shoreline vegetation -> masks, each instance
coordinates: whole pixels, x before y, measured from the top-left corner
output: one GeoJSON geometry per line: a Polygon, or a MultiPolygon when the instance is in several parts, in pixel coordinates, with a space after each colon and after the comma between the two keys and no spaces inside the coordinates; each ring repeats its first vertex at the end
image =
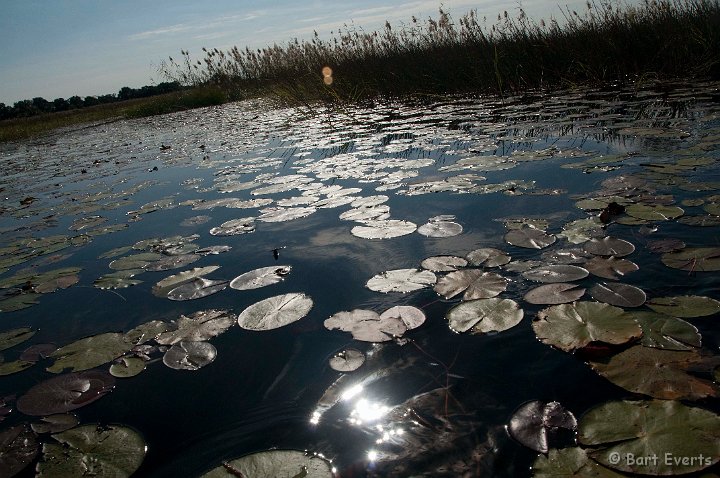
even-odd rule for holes
{"type": "Polygon", "coordinates": [[[504,11],[492,24],[472,11],[456,20],[440,8],[438,18],[422,20],[412,17],[408,23],[393,27],[388,22],[381,31],[366,32],[359,27],[346,26],[327,41],[316,35],[310,40],[297,40],[256,50],[233,48],[227,51],[204,49],[204,59],[192,59],[188,51],[181,50],[181,58],[162,62],[159,74],[186,87],[180,92],[78,110],[0,122],[0,142],[37,135],[54,128],[87,122],[146,116],[256,97],[269,97],[290,105],[308,105],[318,101],[332,104],[360,102],[377,98],[434,97],[450,94],[483,94],[512,95],[534,90],[552,90],[590,86],[646,84],[664,80],[703,80],[720,78],[720,0],[647,0],[636,7],[603,0],[599,3],[588,2],[584,12],[561,10],[563,22],[530,20],[521,8],[515,17],[504,11]]]}

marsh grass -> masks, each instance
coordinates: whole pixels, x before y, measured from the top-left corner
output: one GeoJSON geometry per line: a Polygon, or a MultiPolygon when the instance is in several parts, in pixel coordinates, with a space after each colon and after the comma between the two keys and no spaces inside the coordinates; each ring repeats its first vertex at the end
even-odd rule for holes
{"type": "Polygon", "coordinates": [[[646,2],[637,7],[625,6],[618,3],[588,3],[585,12],[562,10],[561,21],[537,22],[529,19],[521,9],[515,17],[505,12],[491,25],[472,10],[456,21],[440,8],[438,19],[419,20],[413,17],[409,23],[393,28],[388,22],[382,31],[368,32],[353,26],[343,28],[330,40],[321,39],[317,34],[310,40],[291,42],[255,50],[233,48],[227,51],[206,50],[204,59],[194,60],[187,51],[181,51],[181,59],[162,63],[161,71],[168,79],[188,85],[213,85],[223,90],[231,99],[270,94],[293,103],[305,103],[317,100],[354,101],[380,96],[435,95],[451,93],[516,93],[530,89],[568,87],[584,84],[616,84],[668,78],[703,78],[720,76],[720,5],[717,0],[660,0],[646,2]],[[332,68],[332,75],[320,73],[325,66],[332,68]]]}
{"type": "Polygon", "coordinates": [[[222,104],[228,100],[227,95],[217,87],[209,86],[200,86],[180,91],[156,96],[100,105],[74,110],[0,121],[0,142],[19,140],[40,135],[59,128],[68,127],[82,127],[88,124],[96,124],[100,122],[110,122],[122,119],[149,116],[206,106],[222,104]]]}

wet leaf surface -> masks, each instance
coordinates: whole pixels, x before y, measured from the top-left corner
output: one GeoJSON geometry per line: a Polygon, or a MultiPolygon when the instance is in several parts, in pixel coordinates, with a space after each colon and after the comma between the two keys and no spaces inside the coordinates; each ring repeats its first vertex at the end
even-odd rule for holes
{"type": "Polygon", "coordinates": [[[634,252],[635,248],[633,244],[625,240],[608,236],[601,239],[592,239],[585,243],[583,247],[585,251],[598,256],[608,256],[621,257],[626,256],[634,252]]]}
{"type": "Polygon", "coordinates": [[[313,302],[311,298],[302,293],[290,293],[268,298],[254,304],[243,310],[238,317],[238,323],[242,328],[252,330],[269,330],[285,326],[301,319],[307,315],[313,306],[313,302]]]}
{"type": "Polygon", "coordinates": [[[416,269],[398,269],[383,272],[373,277],[366,282],[366,287],[373,291],[386,293],[391,292],[396,292],[405,293],[410,292],[428,287],[436,283],[437,278],[433,272],[416,269]]]}
{"type": "Polygon", "coordinates": [[[87,371],[60,375],[43,381],[29,389],[25,394],[18,398],[17,405],[18,410],[27,415],[42,416],[68,412],[89,404],[99,399],[112,390],[116,380],[106,372],[91,370],[87,371]]]}
{"type": "Polygon", "coordinates": [[[611,256],[612,257],[594,257],[586,262],[584,266],[589,272],[596,276],[612,280],[617,280],[631,272],[637,271],[639,268],[636,264],[628,260],[616,258],[611,256]]]}
{"type": "Polygon", "coordinates": [[[463,332],[470,331],[475,334],[481,334],[493,332],[500,332],[511,328],[520,323],[524,315],[523,311],[516,302],[510,299],[489,298],[487,299],[478,299],[460,303],[449,310],[446,316],[451,329],[457,332],[463,332]]]}
{"type": "Polygon", "coordinates": [[[538,282],[547,283],[568,282],[583,279],[589,275],[588,271],[582,267],[570,265],[547,265],[528,270],[521,275],[527,279],[538,282]]]}
{"type": "Polygon", "coordinates": [[[705,296],[676,296],[672,297],[667,297],[653,298],[646,302],[647,306],[657,312],[671,316],[685,318],[699,317],[713,315],[720,312],[720,302],[712,298],[705,296]]]}
{"type": "Polygon", "coordinates": [[[239,290],[249,290],[263,287],[281,282],[291,271],[292,267],[288,265],[275,266],[259,268],[240,275],[236,277],[230,282],[229,286],[234,289],[239,290]]]}
{"type": "Polygon", "coordinates": [[[333,478],[333,474],[330,463],[317,456],[309,455],[302,451],[288,450],[269,450],[256,453],[226,462],[203,475],[202,478],[225,478],[242,476],[251,477],[257,477],[264,476],[296,478],[306,477],[321,478],[333,478]]]}
{"type": "Polygon", "coordinates": [[[643,335],[641,339],[641,344],[646,347],[653,347],[668,350],[690,351],[701,346],[701,336],[696,327],[689,323],[680,319],[662,314],[646,311],[632,312],[632,318],[639,323],[643,331],[643,335]]]}
{"type": "Polygon", "coordinates": [[[638,307],[644,304],[646,300],[646,293],[641,289],[631,285],[612,282],[614,283],[600,283],[593,286],[589,291],[590,295],[597,301],[620,307],[638,307]]]}
{"type": "Polygon", "coordinates": [[[577,422],[575,416],[567,410],[558,402],[552,402],[546,403],[535,400],[523,404],[516,409],[510,419],[508,429],[509,435],[525,446],[541,453],[547,453],[549,449],[548,434],[559,427],[573,431],[577,428],[577,422]]]}
{"type": "Polygon", "coordinates": [[[188,316],[182,315],[173,323],[174,329],[159,334],[155,339],[159,343],[165,345],[172,345],[182,341],[206,341],[225,332],[230,327],[234,324],[237,319],[235,315],[226,310],[220,310],[210,309],[196,312],[188,316]]]}
{"type": "Polygon", "coordinates": [[[581,298],[585,293],[586,288],[579,288],[577,284],[565,283],[558,283],[546,284],[532,289],[525,294],[523,298],[527,302],[534,304],[552,305],[573,302],[581,298]]]}
{"type": "Polygon", "coordinates": [[[530,227],[524,227],[524,228],[512,230],[505,235],[505,241],[512,245],[525,248],[536,249],[541,249],[547,247],[555,242],[555,236],[548,234],[544,231],[530,227]]]}
{"type": "Polygon", "coordinates": [[[25,425],[17,425],[0,432],[0,475],[8,478],[14,476],[20,472],[33,462],[40,450],[39,445],[35,436],[25,425]]]}
{"type": "Polygon", "coordinates": [[[329,362],[329,366],[334,370],[342,372],[351,372],[361,367],[365,361],[365,354],[357,349],[349,348],[340,352],[332,357],[329,362]]]}
{"type": "Polygon", "coordinates": [[[163,357],[163,363],[172,369],[194,371],[199,369],[213,362],[217,356],[217,350],[213,345],[207,342],[182,341],[176,343],[169,349],[165,353],[163,357]]]}

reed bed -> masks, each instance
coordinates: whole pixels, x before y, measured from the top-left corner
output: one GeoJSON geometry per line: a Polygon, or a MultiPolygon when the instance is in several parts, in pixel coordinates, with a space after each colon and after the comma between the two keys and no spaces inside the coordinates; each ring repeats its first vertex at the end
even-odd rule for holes
{"type": "Polygon", "coordinates": [[[229,50],[204,49],[204,58],[194,60],[188,51],[181,51],[181,57],[163,62],[159,71],[169,80],[195,86],[213,86],[221,89],[232,99],[271,94],[294,103],[322,100],[335,102],[356,101],[379,96],[438,95],[452,93],[516,93],[532,89],[550,89],[581,85],[615,84],[660,79],[720,78],[720,5],[717,0],[647,0],[637,7],[608,2],[588,3],[585,12],[561,10],[560,21],[533,21],[519,8],[517,15],[501,14],[491,24],[472,10],[456,20],[440,8],[438,17],[422,20],[415,18],[396,28],[388,24],[380,31],[367,32],[358,27],[346,26],[328,41],[316,35],[310,40],[297,40],[253,50],[235,47],[229,50]]]}

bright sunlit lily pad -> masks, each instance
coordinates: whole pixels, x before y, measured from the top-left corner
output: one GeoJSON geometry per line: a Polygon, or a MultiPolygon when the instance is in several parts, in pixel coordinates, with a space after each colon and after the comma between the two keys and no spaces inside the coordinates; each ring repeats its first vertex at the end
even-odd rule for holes
{"type": "Polygon", "coordinates": [[[508,280],[498,274],[489,272],[484,272],[478,269],[466,269],[452,272],[440,278],[437,282],[434,287],[435,292],[447,299],[452,298],[464,292],[463,299],[468,300],[495,297],[505,290],[507,286],[508,280]]]}
{"type": "Polygon", "coordinates": [[[302,293],[289,293],[268,298],[260,301],[248,307],[242,311],[238,317],[238,323],[242,328],[252,330],[269,330],[285,326],[298,320],[306,316],[313,306],[313,300],[308,296],[302,293]]]}
{"type": "Polygon", "coordinates": [[[288,265],[280,265],[276,266],[266,267],[256,269],[237,276],[230,282],[229,286],[234,289],[239,290],[245,290],[256,289],[281,282],[290,272],[292,267],[288,265]]]}
{"type": "Polygon", "coordinates": [[[167,345],[172,345],[182,341],[205,341],[223,333],[235,323],[236,319],[235,315],[226,310],[220,310],[210,309],[196,312],[188,316],[182,315],[173,324],[175,329],[164,332],[158,335],[155,340],[160,344],[167,345]]]}
{"type": "Polygon", "coordinates": [[[451,329],[457,332],[471,331],[471,333],[480,334],[503,331],[511,328],[520,323],[523,317],[524,313],[517,303],[511,299],[490,298],[466,301],[459,304],[449,310],[446,316],[451,329]]]}
{"type": "Polygon", "coordinates": [[[330,463],[316,455],[300,451],[288,450],[270,450],[252,454],[230,461],[226,462],[206,473],[201,478],[265,477],[310,478],[333,478],[334,474],[330,463]]]}
{"type": "Polygon", "coordinates": [[[217,350],[213,345],[207,342],[193,341],[181,341],[176,343],[166,351],[163,357],[163,363],[169,367],[178,370],[184,370],[195,371],[213,362],[217,356],[217,350]]]}
{"type": "Polygon", "coordinates": [[[396,292],[405,293],[426,288],[436,283],[437,278],[433,272],[427,270],[411,269],[397,269],[383,272],[374,276],[366,282],[366,287],[373,291],[386,293],[391,292],[396,292]]]}

